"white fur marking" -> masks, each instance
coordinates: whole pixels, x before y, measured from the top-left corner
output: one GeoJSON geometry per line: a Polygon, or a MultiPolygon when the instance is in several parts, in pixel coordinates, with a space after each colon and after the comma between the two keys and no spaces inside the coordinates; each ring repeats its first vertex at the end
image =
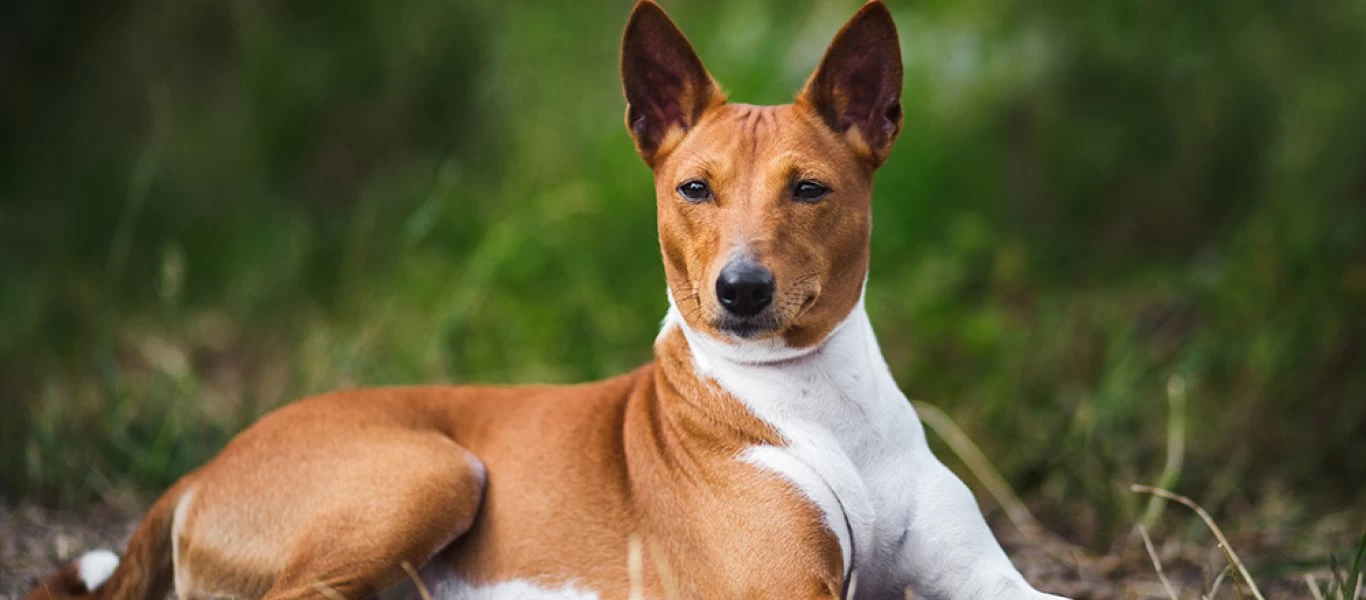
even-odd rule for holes
{"type": "Polygon", "coordinates": [[[1012,565],[987,526],[969,489],[930,452],[919,417],[892,377],[879,348],[862,300],[819,346],[803,349],[787,348],[779,337],[755,342],[714,338],[690,329],[671,301],[663,328],[679,327],[687,339],[698,374],[712,378],[782,436],[785,446],[751,448],[741,459],[787,476],[825,515],[825,520],[840,541],[842,553],[859,573],[858,598],[899,597],[908,583],[919,595],[948,599],[1028,599],[1057,598],[1034,591],[1012,565]]]}
{"type": "Polygon", "coordinates": [[[458,578],[444,567],[430,567],[424,570],[423,579],[429,590],[433,600],[598,600],[599,596],[596,592],[585,590],[568,583],[557,588],[546,588],[527,580],[515,579],[487,585],[472,585],[458,578]]]}
{"type": "Polygon", "coordinates": [[[109,550],[99,549],[85,553],[78,560],[78,575],[88,591],[94,591],[110,578],[119,564],[119,557],[109,550]]]}

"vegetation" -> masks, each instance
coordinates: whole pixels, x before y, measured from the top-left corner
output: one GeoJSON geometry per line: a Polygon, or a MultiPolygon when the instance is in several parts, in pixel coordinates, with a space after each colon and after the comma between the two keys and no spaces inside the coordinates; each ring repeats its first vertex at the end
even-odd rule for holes
{"type": "MultiPolygon", "coordinates": [[[[1,123],[11,142],[0,146],[0,399],[0,497],[72,507],[125,489],[151,493],[204,460],[257,415],[301,394],[357,385],[422,382],[566,382],[614,375],[646,360],[665,304],[648,171],[631,150],[615,66],[625,3],[389,2],[304,3],[167,1],[20,6],[0,31],[1,123]]],[[[1230,527],[1315,560],[1349,555],[1366,523],[1366,117],[1366,4],[1358,0],[1307,3],[1047,0],[892,1],[904,41],[906,131],[878,179],[869,309],[894,372],[910,396],[945,409],[1048,526],[1097,549],[1125,539],[1135,522],[1164,523],[1128,485],[1155,482],[1192,497],[1230,527]]],[[[857,1],[664,2],[735,100],[782,103],[798,88],[857,1]]],[[[1195,523],[1166,535],[1207,541],[1207,530],[1195,523]]]]}

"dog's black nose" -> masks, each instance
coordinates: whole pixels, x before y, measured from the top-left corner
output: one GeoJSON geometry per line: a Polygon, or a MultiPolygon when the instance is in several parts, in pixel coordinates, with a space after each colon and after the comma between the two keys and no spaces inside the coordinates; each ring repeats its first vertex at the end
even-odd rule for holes
{"type": "Polygon", "coordinates": [[[775,286],[772,274],[766,269],[754,263],[737,261],[729,264],[722,270],[716,283],[716,291],[719,302],[729,312],[735,315],[745,317],[756,315],[771,304],[775,286]]]}

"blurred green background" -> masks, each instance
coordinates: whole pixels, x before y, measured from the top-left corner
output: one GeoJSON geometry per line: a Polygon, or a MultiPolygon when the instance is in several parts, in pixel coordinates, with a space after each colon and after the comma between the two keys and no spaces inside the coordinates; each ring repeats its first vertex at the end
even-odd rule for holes
{"type": "MultiPolygon", "coordinates": [[[[615,52],[631,2],[127,0],[12,3],[0,28],[0,493],[6,501],[74,506],[128,492],[149,494],[207,458],[253,417],[301,394],[359,385],[425,382],[567,382],[613,375],[646,361],[665,304],[650,177],[624,130],[615,52]]],[[[1331,514],[1366,527],[1366,13],[1366,1],[892,0],[906,56],[905,133],[877,180],[872,274],[867,303],[894,373],[910,396],[944,407],[1047,522],[1083,544],[1103,545],[1128,528],[1143,508],[1127,484],[1159,481],[1173,424],[1184,427],[1183,467],[1163,481],[1226,518],[1248,517],[1276,535],[1331,514]]],[[[791,98],[857,0],[665,0],[714,74],[738,102],[781,103],[791,98]]]]}

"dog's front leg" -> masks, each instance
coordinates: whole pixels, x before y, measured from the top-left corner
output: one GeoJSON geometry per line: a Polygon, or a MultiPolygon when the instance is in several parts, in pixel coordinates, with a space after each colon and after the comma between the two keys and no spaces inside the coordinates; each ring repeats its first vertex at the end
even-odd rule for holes
{"type": "Polygon", "coordinates": [[[979,507],[967,486],[933,455],[926,442],[923,429],[917,421],[910,459],[901,465],[909,490],[902,490],[908,504],[905,508],[903,541],[898,558],[900,574],[910,585],[917,597],[947,600],[991,599],[1008,600],[1059,600],[1060,597],[1036,591],[1012,564],[986,524],[979,507]]]}

